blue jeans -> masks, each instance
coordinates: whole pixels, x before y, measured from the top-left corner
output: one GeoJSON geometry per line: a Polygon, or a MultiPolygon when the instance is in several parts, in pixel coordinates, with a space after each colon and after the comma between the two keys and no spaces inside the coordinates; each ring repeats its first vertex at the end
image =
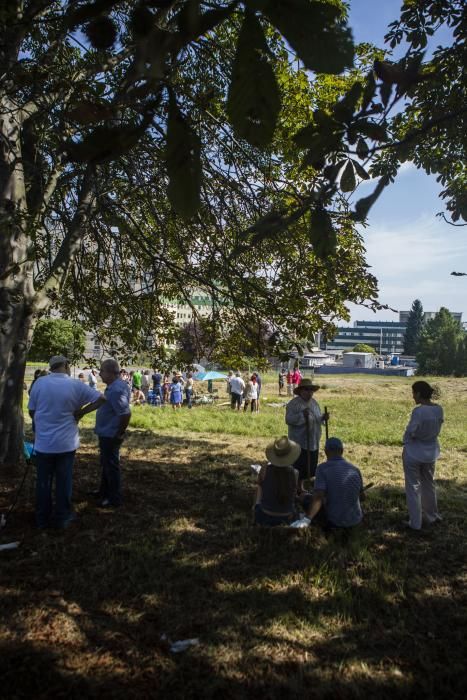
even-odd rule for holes
{"type": "Polygon", "coordinates": [[[186,399],[188,408],[192,408],[192,398],[193,390],[188,388],[185,390],[186,399]]]}
{"type": "Polygon", "coordinates": [[[34,458],[37,472],[36,483],[36,520],[37,526],[42,528],[52,525],[63,527],[69,522],[72,516],[71,504],[72,490],[72,479],[75,450],[64,453],[46,453],[36,452],[34,458]],[[52,488],[55,477],[55,509],[53,509],[52,488]]]}
{"type": "Polygon", "coordinates": [[[162,388],[160,384],[153,386],[153,391],[154,399],[155,399],[157,395],[160,399],[161,404],[164,403],[163,399],[163,395],[162,388]]]}
{"type": "Polygon", "coordinates": [[[120,453],[121,440],[115,438],[99,436],[100,462],[102,470],[101,479],[101,483],[99,489],[100,494],[103,500],[108,499],[112,505],[116,506],[121,505],[122,500],[121,491],[120,453]]]}

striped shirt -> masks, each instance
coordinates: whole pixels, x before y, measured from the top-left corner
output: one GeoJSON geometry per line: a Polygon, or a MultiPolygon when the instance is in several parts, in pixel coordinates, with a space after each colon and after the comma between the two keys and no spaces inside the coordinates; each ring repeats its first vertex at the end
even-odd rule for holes
{"type": "Polygon", "coordinates": [[[334,525],[340,527],[351,527],[357,525],[363,518],[359,497],[363,486],[362,476],[359,469],[340,456],[336,456],[329,459],[317,467],[314,489],[325,492],[326,498],[326,509],[327,519],[334,525]]]}

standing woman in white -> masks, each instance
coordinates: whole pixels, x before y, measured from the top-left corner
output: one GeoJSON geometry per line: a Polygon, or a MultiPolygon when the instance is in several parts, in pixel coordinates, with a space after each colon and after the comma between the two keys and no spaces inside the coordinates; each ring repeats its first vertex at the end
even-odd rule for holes
{"type": "Polygon", "coordinates": [[[431,400],[434,390],[426,381],[417,381],[412,386],[413,397],[416,404],[404,434],[402,455],[405,479],[406,498],[409,515],[408,527],[417,531],[421,530],[422,521],[426,524],[432,524],[441,520],[437,507],[436,490],[434,482],[435,463],[440,453],[438,438],[443,421],[443,409],[431,400]]]}

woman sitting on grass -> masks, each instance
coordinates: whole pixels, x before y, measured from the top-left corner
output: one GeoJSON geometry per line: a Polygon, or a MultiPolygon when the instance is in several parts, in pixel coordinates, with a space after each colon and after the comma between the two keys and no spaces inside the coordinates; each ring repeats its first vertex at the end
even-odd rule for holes
{"type": "Polygon", "coordinates": [[[261,468],[258,477],[258,482],[255,506],[255,524],[266,526],[274,526],[284,524],[289,524],[296,519],[295,502],[298,480],[298,472],[292,466],[297,459],[301,451],[301,447],[284,436],[267,446],[265,453],[269,463],[261,468]]]}

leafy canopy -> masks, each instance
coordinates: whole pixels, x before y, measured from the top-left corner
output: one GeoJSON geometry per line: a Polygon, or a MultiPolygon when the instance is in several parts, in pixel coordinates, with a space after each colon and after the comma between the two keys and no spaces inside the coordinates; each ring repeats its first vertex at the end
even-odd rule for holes
{"type": "Polygon", "coordinates": [[[71,363],[77,363],[82,359],[85,347],[85,334],[84,329],[80,325],[64,319],[42,319],[36,324],[32,343],[28,353],[28,359],[35,361],[48,361],[51,356],[56,355],[63,355],[69,359],[71,363]]]}
{"type": "Polygon", "coordinates": [[[424,375],[430,374],[444,376],[448,376],[458,373],[462,374],[465,357],[465,333],[461,328],[459,322],[454,319],[448,309],[442,307],[435,317],[426,323],[421,333],[416,358],[418,365],[418,373],[424,375]]]}

